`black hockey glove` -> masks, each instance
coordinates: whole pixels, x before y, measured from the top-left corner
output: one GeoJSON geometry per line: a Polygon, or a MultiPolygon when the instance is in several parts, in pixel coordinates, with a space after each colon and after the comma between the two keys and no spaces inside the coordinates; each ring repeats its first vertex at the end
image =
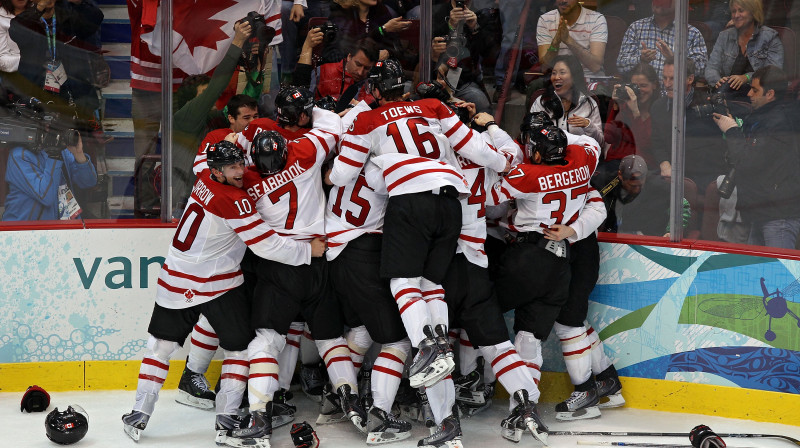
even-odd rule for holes
{"type": "Polygon", "coordinates": [[[706,425],[699,425],[691,430],[689,437],[691,444],[694,448],[726,448],[726,443],[706,425]]]}
{"type": "Polygon", "coordinates": [[[293,442],[296,448],[315,448],[319,447],[320,443],[316,433],[309,423],[305,421],[299,424],[296,423],[292,425],[290,432],[293,442]]]}

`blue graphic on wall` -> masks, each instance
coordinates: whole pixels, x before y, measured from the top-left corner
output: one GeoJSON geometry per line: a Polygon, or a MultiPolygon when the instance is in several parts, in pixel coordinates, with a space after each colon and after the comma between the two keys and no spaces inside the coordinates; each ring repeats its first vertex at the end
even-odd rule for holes
{"type": "Polygon", "coordinates": [[[613,359],[621,375],[654,379],[668,379],[800,394],[800,304],[792,300],[800,291],[800,265],[798,261],[682,249],[602,244],[600,278],[591,298],[589,321],[600,332],[606,351],[613,359]]]}

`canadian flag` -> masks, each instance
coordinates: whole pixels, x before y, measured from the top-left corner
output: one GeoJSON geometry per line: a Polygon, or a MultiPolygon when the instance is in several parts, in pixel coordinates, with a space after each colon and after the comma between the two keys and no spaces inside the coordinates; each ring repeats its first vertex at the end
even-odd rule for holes
{"type": "MultiPolygon", "coordinates": [[[[173,26],[172,41],[173,65],[189,75],[207,73],[214,69],[222,59],[229,47],[234,35],[234,24],[252,11],[257,12],[265,17],[266,24],[276,30],[276,35],[269,45],[275,45],[282,42],[280,12],[280,0],[173,0],[173,26]]],[[[150,52],[157,57],[162,55],[161,25],[162,19],[159,8],[154,27],[140,35],[141,41],[147,45],[150,52]]],[[[130,0],[134,3],[148,0],[130,0]]]]}

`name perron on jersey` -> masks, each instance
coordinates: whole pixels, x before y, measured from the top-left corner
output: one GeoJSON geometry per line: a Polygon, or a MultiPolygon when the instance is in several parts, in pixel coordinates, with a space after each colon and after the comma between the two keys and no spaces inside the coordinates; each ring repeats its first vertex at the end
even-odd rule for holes
{"type": "Polygon", "coordinates": [[[595,141],[589,137],[568,134],[569,144],[566,150],[566,165],[527,164],[523,163],[516,166],[493,188],[490,201],[493,205],[516,198],[517,211],[510,225],[520,231],[539,231],[555,224],[571,225],[577,219],[586,202],[589,189],[588,183],[598,163],[600,150],[595,141]]]}
{"type": "Polygon", "coordinates": [[[368,159],[375,163],[383,172],[389,196],[428,191],[444,186],[452,186],[465,196],[470,191],[454,157],[456,153],[481,165],[500,171],[504,170],[506,161],[502,156],[489,149],[477,132],[470,129],[461,122],[448,106],[438,100],[427,99],[411,102],[395,102],[386,104],[374,110],[362,112],[344,135],[339,156],[335,160],[330,179],[336,185],[345,185],[355,179],[368,159]]]}
{"type": "Polygon", "coordinates": [[[248,245],[258,256],[293,265],[310,264],[311,252],[310,245],[281,237],[260,218],[252,201],[242,189],[220,183],[212,179],[207,169],[199,175],[180,221],[164,264],[159,274],[156,302],[163,307],[174,309],[185,308],[207,302],[242,284],[243,280],[240,263],[248,245]]]}

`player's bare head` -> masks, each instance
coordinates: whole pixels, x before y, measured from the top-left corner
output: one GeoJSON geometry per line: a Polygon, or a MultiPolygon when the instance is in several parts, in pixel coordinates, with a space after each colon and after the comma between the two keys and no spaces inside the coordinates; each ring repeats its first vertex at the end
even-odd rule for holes
{"type": "Polygon", "coordinates": [[[235,186],[239,188],[243,187],[244,161],[244,154],[242,150],[233,143],[223,140],[212,146],[206,152],[208,165],[213,179],[221,183],[235,186]]]}
{"type": "Polygon", "coordinates": [[[551,124],[548,124],[536,131],[528,133],[524,140],[526,152],[532,163],[558,164],[563,164],[566,153],[567,141],[567,137],[563,130],[551,124]]]}
{"type": "Polygon", "coordinates": [[[288,154],[287,142],[281,134],[276,131],[263,131],[255,136],[253,142],[251,155],[254,164],[261,175],[266,176],[278,173],[285,167],[288,154]]]}
{"type": "Polygon", "coordinates": [[[275,102],[277,115],[277,120],[280,126],[285,128],[291,126],[306,127],[311,128],[311,122],[312,112],[314,105],[314,98],[312,93],[305,87],[286,86],[280,90],[275,102]]]}
{"type": "Polygon", "coordinates": [[[386,60],[377,62],[369,71],[368,80],[370,84],[370,90],[377,100],[391,101],[401,99],[405,88],[405,78],[404,71],[400,63],[395,59],[388,59],[386,60]]]}
{"type": "Polygon", "coordinates": [[[231,97],[226,106],[227,117],[229,121],[231,129],[235,132],[240,132],[244,130],[250,122],[258,117],[258,105],[255,99],[247,95],[242,94],[238,94],[231,97]]]}

